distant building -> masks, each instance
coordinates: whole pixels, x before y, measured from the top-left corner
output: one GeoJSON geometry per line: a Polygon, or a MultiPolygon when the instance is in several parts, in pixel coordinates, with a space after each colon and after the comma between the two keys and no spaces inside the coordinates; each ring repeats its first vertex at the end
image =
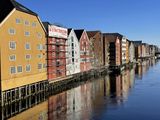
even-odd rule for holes
{"type": "Polygon", "coordinates": [[[107,47],[108,53],[109,54],[105,53],[105,56],[108,55],[105,59],[106,62],[108,56],[109,62],[108,60],[108,65],[113,66],[118,66],[122,65],[126,63],[126,38],[122,35],[118,33],[104,33],[103,35],[103,39],[105,44],[108,44],[108,49],[107,47]]]}
{"type": "Polygon", "coordinates": [[[104,61],[103,56],[103,34],[99,31],[87,31],[87,33],[91,43],[91,47],[90,45],[91,49],[92,54],[91,52],[91,59],[92,57],[91,62],[93,67],[95,68],[103,66],[104,64],[103,59],[104,61]]]}
{"type": "Polygon", "coordinates": [[[126,63],[128,64],[130,62],[129,55],[129,42],[130,42],[127,38],[126,43],[126,63]]]}
{"type": "Polygon", "coordinates": [[[81,30],[75,30],[76,35],[79,41],[80,47],[80,68],[81,72],[87,71],[91,69],[90,54],[90,42],[87,34],[85,30],[83,29],[79,29],[81,30]]]}
{"type": "Polygon", "coordinates": [[[68,37],[68,32],[67,28],[62,27],[57,25],[51,24],[48,22],[43,22],[44,25],[46,29],[47,33],[47,60],[48,80],[53,80],[57,78],[66,76],[66,45],[66,41],[68,37]]]}
{"type": "Polygon", "coordinates": [[[122,47],[121,45],[122,49],[122,65],[126,64],[127,63],[126,59],[127,61],[127,58],[126,51],[128,55],[128,49],[126,48],[127,46],[127,38],[126,37],[122,35],[122,47]]]}
{"type": "Polygon", "coordinates": [[[135,48],[135,56],[136,60],[137,60],[142,57],[142,41],[133,41],[135,48]]]}
{"type": "Polygon", "coordinates": [[[149,53],[151,57],[155,57],[155,52],[156,46],[154,45],[149,45],[149,50],[150,48],[149,53]]]}
{"type": "Polygon", "coordinates": [[[81,72],[80,71],[80,47],[78,39],[73,29],[68,29],[68,38],[66,42],[67,51],[66,54],[67,59],[66,60],[66,74],[69,75],[77,73],[81,72]]]}
{"type": "Polygon", "coordinates": [[[135,62],[135,49],[134,42],[133,41],[129,41],[129,60],[131,63],[135,62]]]}
{"type": "Polygon", "coordinates": [[[13,100],[21,98],[23,96],[25,96],[35,92],[38,90],[40,90],[44,89],[47,82],[46,58],[46,44],[45,29],[41,21],[36,13],[32,11],[20,4],[14,0],[1,0],[0,3],[0,9],[1,13],[0,18],[0,49],[1,55],[0,62],[1,69],[0,73],[1,78],[0,82],[1,86],[1,91],[3,91],[2,95],[4,100],[9,101],[11,100],[11,96],[13,100]]]}

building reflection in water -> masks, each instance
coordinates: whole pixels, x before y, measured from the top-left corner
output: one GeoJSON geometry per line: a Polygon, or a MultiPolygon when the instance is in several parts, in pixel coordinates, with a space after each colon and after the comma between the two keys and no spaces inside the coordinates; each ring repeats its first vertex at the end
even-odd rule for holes
{"type": "Polygon", "coordinates": [[[10,105],[6,105],[1,111],[2,111],[2,119],[5,119],[10,118],[10,120],[86,120],[94,118],[94,117],[97,113],[98,115],[102,114],[104,110],[109,109],[109,106],[113,106],[118,107],[119,105],[123,105],[123,104],[128,98],[129,93],[130,91],[134,86],[135,81],[135,77],[141,78],[142,79],[143,74],[144,74],[148,71],[149,67],[149,65],[153,65],[157,63],[153,60],[151,61],[145,61],[135,66],[134,65],[132,69],[128,69],[117,75],[113,74],[91,81],[89,81],[84,84],[80,86],[67,91],[62,92],[58,94],[45,98],[45,94],[42,95],[38,97],[37,96],[33,96],[23,100],[10,105]],[[24,109],[28,107],[29,109],[27,110],[24,109]],[[44,101],[45,102],[40,102],[40,101],[44,101]]]}

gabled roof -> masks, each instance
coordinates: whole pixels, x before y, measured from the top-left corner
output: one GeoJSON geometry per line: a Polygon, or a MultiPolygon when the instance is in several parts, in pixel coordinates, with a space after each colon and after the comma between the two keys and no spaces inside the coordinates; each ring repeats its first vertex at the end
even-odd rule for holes
{"type": "Polygon", "coordinates": [[[74,30],[76,35],[78,39],[79,41],[84,31],[84,29],[79,29],[81,30],[74,30]]]}
{"type": "Polygon", "coordinates": [[[103,33],[103,35],[111,35],[119,37],[123,37],[123,35],[118,33],[103,33]]]}
{"type": "Polygon", "coordinates": [[[13,9],[15,9],[19,11],[21,11],[32,15],[39,16],[37,14],[24,6],[14,0],[0,0],[0,13],[1,11],[0,18],[0,24],[2,22],[13,9]]]}
{"type": "Polygon", "coordinates": [[[15,9],[16,7],[16,11],[17,10],[30,14],[37,16],[39,16],[37,14],[24,6],[14,0],[10,0],[14,7],[15,9]]]}
{"type": "Polygon", "coordinates": [[[49,22],[42,22],[43,25],[47,32],[48,34],[48,26],[51,25],[49,22]]]}
{"type": "Polygon", "coordinates": [[[68,36],[72,30],[72,28],[69,28],[68,31],[68,36]]]}
{"type": "Polygon", "coordinates": [[[93,37],[98,33],[101,31],[87,31],[87,36],[88,34],[89,39],[93,37]]]}

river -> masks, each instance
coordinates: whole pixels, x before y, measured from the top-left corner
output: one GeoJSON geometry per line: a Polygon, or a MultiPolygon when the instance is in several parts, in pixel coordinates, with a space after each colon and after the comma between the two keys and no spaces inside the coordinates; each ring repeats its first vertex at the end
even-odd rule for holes
{"type": "MultiPolygon", "coordinates": [[[[43,99],[43,101],[36,105],[35,105],[28,109],[20,112],[15,115],[11,115],[10,120],[160,120],[160,76],[159,78],[160,72],[160,62],[156,60],[148,60],[134,66],[130,69],[125,70],[120,74],[113,74],[101,77],[97,79],[86,82],[77,87],[43,99]]],[[[12,109],[11,107],[1,112],[1,114],[5,119],[12,109]]]]}

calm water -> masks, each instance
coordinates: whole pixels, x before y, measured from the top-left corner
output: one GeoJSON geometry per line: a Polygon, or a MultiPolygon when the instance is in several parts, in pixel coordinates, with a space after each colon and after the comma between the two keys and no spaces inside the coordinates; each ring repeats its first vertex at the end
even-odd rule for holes
{"type": "Polygon", "coordinates": [[[121,75],[113,75],[107,76],[85,83],[82,85],[72,89],[50,97],[43,102],[25,111],[24,111],[9,119],[14,120],[143,120],[160,120],[160,76],[159,78],[160,72],[160,62],[156,62],[156,60],[146,61],[136,66],[132,69],[124,71],[121,75]]]}

